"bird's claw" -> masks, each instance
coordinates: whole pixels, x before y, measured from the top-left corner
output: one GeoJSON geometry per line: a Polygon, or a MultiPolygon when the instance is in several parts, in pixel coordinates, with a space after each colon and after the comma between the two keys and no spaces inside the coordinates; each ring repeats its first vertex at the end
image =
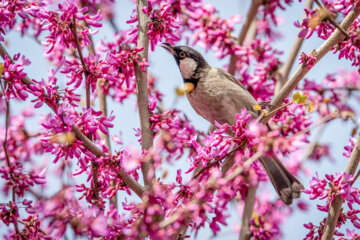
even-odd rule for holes
{"type": "Polygon", "coordinates": [[[259,103],[259,104],[263,110],[264,109],[269,108],[271,110],[275,107],[268,102],[263,101],[259,103]]]}

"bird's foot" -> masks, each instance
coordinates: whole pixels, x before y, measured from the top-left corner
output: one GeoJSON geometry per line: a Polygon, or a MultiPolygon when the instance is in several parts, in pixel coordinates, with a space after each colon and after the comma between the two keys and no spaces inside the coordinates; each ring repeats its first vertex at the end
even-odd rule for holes
{"type": "Polygon", "coordinates": [[[264,109],[269,108],[271,112],[272,108],[273,110],[274,108],[275,107],[268,102],[263,101],[259,103],[259,104],[263,110],[264,109]]]}

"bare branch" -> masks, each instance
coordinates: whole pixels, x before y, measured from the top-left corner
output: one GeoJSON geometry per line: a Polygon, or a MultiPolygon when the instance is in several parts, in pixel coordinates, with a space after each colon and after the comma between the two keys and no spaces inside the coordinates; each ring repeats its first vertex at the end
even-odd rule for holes
{"type": "MultiPolygon", "coordinates": [[[[328,215],[325,225],[322,237],[321,240],[333,239],[334,232],[336,225],[337,221],[338,221],[341,208],[343,202],[343,198],[339,195],[337,195],[334,200],[330,204],[328,215]]],[[[359,163],[360,159],[360,133],[347,164],[345,171],[348,174],[354,175],[359,163]]]]}
{"type": "MultiPolygon", "coordinates": [[[[280,70],[279,71],[279,75],[277,83],[276,81],[275,91],[275,95],[278,93],[283,86],[287,80],[292,67],[294,65],[297,55],[300,50],[301,47],[304,40],[304,38],[299,38],[297,35],[296,38],[291,48],[290,47],[290,52],[284,64],[280,70]]],[[[305,3],[305,9],[312,9],[313,4],[314,0],[307,0],[305,3]]]]}
{"type": "MultiPolygon", "coordinates": [[[[100,111],[102,112],[102,116],[106,116],[107,118],[107,98],[106,100],[107,95],[104,93],[103,88],[103,84],[104,84],[106,80],[101,78],[97,80],[97,92],[99,104],[100,111]]],[[[111,152],[110,138],[109,134],[105,134],[102,132],[99,133],[101,139],[105,140],[105,144],[111,154],[111,152]]],[[[117,208],[117,194],[116,194],[110,199],[110,203],[113,204],[114,207],[117,208]]]]}
{"type": "MultiPolygon", "coordinates": [[[[135,64],[136,85],[137,93],[137,101],[139,109],[140,122],[141,126],[141,144],[143,150],[148,150],[152,148],[153,142],[153,133],[151,129],[150,119],[150,112],[148,106],[148,98],[147,72],[143,72],[138,64],[135,64]]],[[[140,54],[143,59],[148,59],[148,54],[149,38],[147,32],[147,26],[150,20],[147,14],[144,14],[142,10],[143,8],[148,6],[147,0],[137,0],[138,26],[138,35],[137,48],[143,48],[140,54]]],[[[143,172],[144,184],[150,187],[151,183],[148,178],[149,169],[152,162],[144,162],[141,167],[143,172]]],[[[152,178],[155,179],[155,176],[152,178]]]]}
{"type": "Polygon", "coordinates": [[[317,131],[315,135],[313,140],[312,141],[307,147],[301,161],[301,165],[303,165],[305,162],[312,154],[316,148],[316,147],[318,144],[320,138],[325,129],[326,125],[324,122],[317,131]]]}
{"type": "Polygon", "coordinates": [[[317,121],[306,128],[302,130],[291,136],[291,137],[295,137],[299,136],[308,132],[312,129],[320,125],[322,125],[326,123],[339,117],[339,113],[338,110],[335,110],[335,111],[326,116],[325,116],[317,121]]]}
{"type": "Polygon", "coordinates": [[[114,19],[112,16],[109,20],[109,22],[112,28],[115,33],[119,33],[120,32],[119,28],[115,22],[114,23],[114,19]]]}
{"type": "MultiPolygon", "coordinates": [[[[262,2],[261,0],[252,0],[252,2],[246,18],[238,38],[237,44],[242,45],[244,41],[252,22],[255,18],[259,8],[262,2]]],[[[237,58],[237,56],[233,53],[230,58],[230,61],[228,71],[230,74],[234,74],[235,73],[237,58]]]]}

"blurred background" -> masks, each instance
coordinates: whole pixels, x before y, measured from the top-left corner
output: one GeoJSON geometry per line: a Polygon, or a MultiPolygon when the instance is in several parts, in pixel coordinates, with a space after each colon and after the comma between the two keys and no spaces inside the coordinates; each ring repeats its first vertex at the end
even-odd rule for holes
{"type": "MultiPolygon", "coordinates": [[[[205,131],[209,128],[209,123],[196,114],[185,97],[176,97],[175,88],[182,85],[182,79],[174,60],[163,48],[157,46],[154,51],[149,54],[149,72],[158,79],[157,87],[164,95],[164,108],[175,107],[183,111],[190,119],[193,125],[198,129],[205,131]]],[[[335,160],[324,159],[319,163],[307,160],[306,165],[310,170],[309,174],[300,176],[300,179],[307,188],[312,176],[317,173],[322,177],[327,173],[332,173],[344,171],[347,159],[342,156],[344,146],[348,144],[353,125],[338,119],[333,121],[327,126],[320,139],[320,143],[331,143],[331,153],[335,160]]],[[[20,33],[12,31],[6,38],[8,51],[12,55],[20,52],[30,59],[32,64],[24,69],[31,78],[38,80],[42,78],[47,78],[50,66],[43,57],[43,51],[41,45],[29,37],[20,38],[20,33]]],[[[135,133],[134,128],[139,128],[139,118],[136,109],[136,99],[133,97],[122,105],[108,100],[108,113],[113,111],[116,117],[114,121],[115,128],[110,131],[110,135],[119,135],[120,130],[124,145],[130,144],[135,147],[139,147],[135,133]]],[[[277,11],[281,19],[278,29],[283,38],[271,46],[284,52],[280,60],[285,61],[294,40],[299,30],[292,24],[296,21],[302,19],[304,2],[295,1],[284,11],[277,11]]],[[[317,224],[327,215],[316,209],[317,201],[307,201],[308,195],[303,194],[301,198],[309,203],[309,209],[306,213],[295,209],[294,214],[282,225],[283,239],[303,239],[308,231],[303,227],[304,223],[312,222],[317,224]]],[[[315,79],[319,83],[328,73],[335,73],[339,68],[355,70],[349,61],[338,60],[336,55],[329,53],[310,71],[306,78],[315,79]]],[[[196,238],[193,233],[191,239],[235,239],[239,235],[234,232],[241,218],[235,209],[236,204],[232,204],[229,208],[229,215],[228,226],[223,226],[218,236],[214,236],[208,227],[200,231],[196,238]]],[[[205,2],[213,4],[222,18],[228,18],[235,14],[245,17],[251,1],[239,0],[229,0],[225,1],[215,0],[210,0],[205,2]]],[[[123,0],[117,2],[115,12],[115,22],[122,29],[126,29],[130,26],[126,22],[130,17],[134,7],[132,1],[123,0]]],[[[215,67],[222,67],[229,63],[229,58],[218,60],[213,52],[206,52],[199,46],[193,46],[202,53],[210,64],[215,67]]],[[[56,164],[47,173],[48,184],[44,193],[49,196],[60,188],[60,183],[56,181],[56,176],[50,173],[56,169],[56,164]]],[[[311,38],[305,41],[300,52],[310,53],[314,49],[318,48],[324,41],[314,34],[311,38]]],[[[96,44],[102,39],[112,40],[113,36],[113,30],[107,21],[94,37],[96,44]]],[[[169,172],[168,181],[174,180],[176,175],[176,169],[181,168],[185,170],[186,158],[178,161],[174,165],[165,166],[169,172]]],[[[25,108],[33,108],[29,100],[27,104],[12,105],[12,112],[15,114],[25,108]]],[[[27,122],[27,126],[36,131],[39,127],[39,120],[32,119],[27,122]]],[[[48,107],[44,106],[34,111],[39,115],[50,112],[48,107]]],[[[69,177],[69,183],[74,184],[86,180],[80,177],[73,178],[69,177]]],[[[238,35],[242,24],[237,24],[233,35],[238,35]]],[[[112,150],[120,148],[113,143],[112,150]]],[[[270,194],[275,194],[271,188],[267,188],[270,194]]],[[[0,226],[1,232],[5,231],[5,226],[0,226]]],[[[299,65],[297,60],[292,71],[299,65]]],[[[125,196],[119,196],[119,201],[123,200],[125,196]]],[[[72,239],[72,234],[68,233],[68,239],[72,239]]],[[[65,85],[60,77],[59,83],[65,85]]],[[[2,125],[5,119],[0,119],[2,125]]],[[[126,197],[129,201],[133,198],[126,197]]],[[[52,161],[50,155],[48,161],[52,161]]],[[[182,44],[186,44],[183,39],[182,44]]],[[[313,133],[317,132],[316,128],[313,133]]]]}

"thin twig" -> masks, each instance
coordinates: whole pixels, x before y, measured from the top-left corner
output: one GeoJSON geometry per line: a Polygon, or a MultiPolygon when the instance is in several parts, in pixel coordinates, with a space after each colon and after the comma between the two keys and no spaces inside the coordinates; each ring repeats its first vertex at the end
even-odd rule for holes
{"type": "Polygon", "coordinates": [[[308,132],[312,129],[320,125],[322,125],[326,123],[331,120],[336,119],[339,115],[337,110],[320,119],[316,122],[312,124],[306,128],[302,130],[291,136],[291,137],[295,137],[299,136],[308,132]]]}
{"type": "MultiPolygon", "coordinates": [[[[71,27],[74,38],[74,41],[76,45],[80,60],[82,64],[84,71],[85,80],[86,92],[86,107],[87,109],[91,108],[91,98],[90,100],[91,94],[91,86],[90,82],[88,69],[84,60],[84,59],[81,46],[77,35],[76,20],[75,15],[73,15],[72,25],[71,27]]],[[[93,185],[93,189],[95,200],[97,201],[99,200],[98,171],[98,164],[93,161],[91,161],[92,179],[93,185]]],[[[92,136],[93,135],[89,134],[88,138],[92,141],[92,136]]]]}
{"type": "MultiPolygon", "coordinates": [[[[10,159],[7,146],[8,135],[8,131],[10,120],[10,105],[9,101],[6,96],[4,87],[3,86],[1,79],[0,80],[0,84],[3,95],[5,102],[6,109],[5,116],[5,138],[3,142],[3,147],[5,155],[6,162],[9,168],[11,181],[14,183],[18,182],[17,181],[14,176],[12,170],[13,169],[11,165],[10,159]]],[[[18,225],[17,220],[13,222],[14,227],[17,235],[21,236],[22,240],[24,238],[20,233],[18,225]]],[[[12,202],[15,203],[16,201],[15,186],[12,186],[12,202]]],[[[12,208],[12,205],[9,206],[12,208]]]]}
{"type": "Polygon", "coordinates": [[[320,127],[317,131],[314,137],[314,138],[309,146],[307,146],[307,147],[301,161],[301,165],[303,165],[305,162],[312,154],[316,148],[316,147],[318,144],[320,138],[325,129],[326,125],[325,123],[320,126],[320,127]]]}
{"type": "Polygon", "coordinates": [[[247,160],[245,162],[243,165],[238,167],[227,176],[225,178],[226,181],[230,181],[232,180],[240,174],[243,170],[247,168],[254,162],[259,158],[261,157],[263,153],[259,151],[258,151],[251,157],[247,160]]]}
{"type": "MultiPolygon", "coordinates": [[[[334,200],[330,203],[330,205],[327,218],[324,229],[323,234],[321,239],[324,240],[333,239],[333,237],[337,222],[338,222],[342,204],[343,202],[343,198],[339,195],[337,195],[334,200]]],[[[359,135],[356,142],[350,157],[347,164],[345,171],[348,174],[354,175],[360,160],[360,133],[359,135]]]]}
{"type": "MultiPolygon", "coordinates": [[[[97,81],[97,93],[99,101],[99,106],[101,113],[102,111],[102,116],[103,116],[107,117],[107,102],[106,98],[107,96],[103,90],[102,88],[102,84],[107,82],[104,78],[99,78],[97,81]]],[[[105,145],[108,149],[110,154],[111,152],[110,137],[109,132],[108,134],[104,134],[104,133],[100,131],[99,135],[102,140],[105,140],[105,145]]],[[[89,52],[93,54],[94,56],[96,55],[93,38],[90,34],[89,39],[91,44],[88,46],[89,52]]],[[[110,199],[110,203],[114,206],[113,207],[117,209],[117,193],[115,193],[115,195],[110,199]]],[[[90,27],[86,22],[85,24],[89,29],[90,27]]],[[[115,184],[110,183],[111,187],[115,184]]],[[[105,128],[108,130],[107,126],[105,128]]],[[[97,165],[94,166],[97,167],[97,165]]]]}
{"type": "MultiPolygon", "coordinates": [[[[293,90],[304,76],[308,73],[310,69],[305,64],[301,64],[290,79],[286,83],[281,89],[279,93],[275,96],[270,105],[276,107],[280,106],[284,100],[293,90]]],[[[322,58],[324,56],[338,43],[344,39],[344,36],[337,28],[331,35],[316,51],[315,55],[316,59],[315,64],[319,62],[322,58]]],[[[354,7],[350,13],[346,17],[341,24],[344,29],[348,29],[360,13],[360,9],[355,7],[354,7]]],[[[266,117],[262,113],[257,120],[263,122],[261,123],[266,123],[273,115],[269,113],[266,117]]]]}
{"type": "MultiPolygon", "coordinates": [[[[99,108],[102,113],[102,116],[106,116],[107,118],[107,98],[106,100],[107,95],[105,94],[103,90],[102,85],[106,80],[101,78],[97,80],[97,91],[99,104],[99,108]]],[[[105,145],[108,149],[110,154],[111,152],[110,138],[109,133],[105,134],[102,132],[99,133],[101,139],[105,140],[105,145]]],[[[115,195],[110,199],[110,203],[117,209],[117,193],[115,193],[115,195]]],[[[115,184],[110,183],[111,187],[112,186],[115,184]]],[[[107,126],[106,129],[108,129],[107,126]]]]}
{"type": "Polygon", "coordinates": [[[336,88],[328,87],[324,87],[317,90],[313,89],[299,88],[296,89],[300,90],[309,90],[317,92],[321,94],[322,93],[328,91],[340,91],[338,90],[352,92],[352,91],[356,91],[360,90],[360,88],[356,86],[352,86],[354,87],[334,87],[336,88]]]}
{"type": "MultiPolygon", "coordinates": [[[[48,236],[48,235],[45,231],[40,228],[39,229],[39,230],[43,235],[48,236]]],[[[24,225],[27,225],[27,223],[19,219],[17,221],[24,225]]]]}
{"type": "MultiPolygon", "coordinates": [[[[139,64],[135,64],[136,85],[137,95],[137,100],[139,111],[140,122],[141,128],[141,145],[143,150],[150,150],[153,145],[153,131],[151,130],[150,115],[148,99],[147,72],[143,72],[140,68],[139,64]]],[[[149,38],[147,32],[148,27],[147,26],[150,21],[149,16],[143,13],[142,9],[148,6],[147,0],[137,0],[138,26],[138,35],[137,48],[144,48],[140,53],[141,58],[148,60],[148,54],[149,38]]],[[[149,162],[143,162],[141,167],[145,186],[149,186],[152,184],[152,180],[149,179],[149,172],[152,160],[151,158],[149,162]]],[[[152,179],[155,179],[155,173],[152,169],[152,179]]]]}
{"type": "Polygon", "coordinates": [[[269,113],[263,112],[264,114],[268,115],[272,114],[271,115],[275,114],[280,110],[283,108],[284,108],[294,103],[295,101],[293,101],[293,100],[283,105],[281,105],[278,107],[270,111],[269,113]]]}
{"type": "MultiPolygon", "coordinates": [[[[261,0],[252,0],[250,8],[248,12],[244,23],[238,38],[237,40],[237,44],[240,45],[242,45],[244,41],[251,24],[255,18],[259,8],[262,2],[261,0]]],[[[236,56],[235,53],[231,54],[229,66],[228,71],[230,74],[234,74],[236,69],[237,56],[236,56]]]]}
{"type": "Polygon", "coordinates": [[[111,18],[110,17],[109,22],[115,33],[119,33],[120,32],[119,28],[114,21],[114,18],[111,18]]]}

